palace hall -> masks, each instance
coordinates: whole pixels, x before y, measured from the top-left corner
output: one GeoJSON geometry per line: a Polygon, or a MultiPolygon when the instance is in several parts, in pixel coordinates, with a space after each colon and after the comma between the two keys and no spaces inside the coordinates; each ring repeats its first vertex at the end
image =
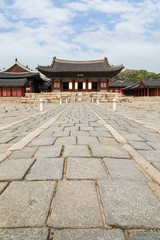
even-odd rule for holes
{"type": "Polygon", "coordinates": [[[38,64],[37,70],[52,80],[51,87],[51,91],[72,91],[70,92],[79,91],[84,91],[88,92],[95,91],[97,92],[102,91],[109,91],[109,81],[120,72],[125,67],[122,65],[116,66],[110,65],[106,56],[103,60],[81,61],[71,61],[58,59],[54,57],[51,66],[39,66],[38,64]]]}

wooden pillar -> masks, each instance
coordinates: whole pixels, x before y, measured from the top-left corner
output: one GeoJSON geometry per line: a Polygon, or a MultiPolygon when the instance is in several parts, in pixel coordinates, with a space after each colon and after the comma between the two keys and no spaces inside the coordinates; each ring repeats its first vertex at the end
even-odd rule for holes
{"type": "Polygon", "coordinates": [[[51,92],[54,91],[54,78],[52,78],[51,87],[51,92]]]}
{"type": "Polygon", "coordinates": [[[73,84],[72,87],[72,91],[75,91],[75,81],[73,77],[72,84],[73,84]]]}
{"type": "Polygon", "coordinates": [[[86,92],[88,92],[88,79],[86,79],[86,92]]]}
{"type": "Polygon", "coordinates": [[[157,87],[156,92],[156,96],[160,95],[157,93],[159,93],[159,89],[157,87]]]}
{"type": "Polygon", "coordinates": [[[100,79],[98,79],[98,82],[97,91],[100,91],[100,79]]]}
{"type": "Polygon", "coordinates": [[[150,93],[148,92],[150,92],[148,87],[147,89],[147,95],[148,97],[150,93]]]}
{"type": "Polygon", "coordinates": [[[63,86],[62,79],[60,79],[60,91],[63,91],[63,86]]]}
{"type": "Polygon", "coordinates": [[[109,93],[109,79],[107,79],[107,90],[109,93]]]}

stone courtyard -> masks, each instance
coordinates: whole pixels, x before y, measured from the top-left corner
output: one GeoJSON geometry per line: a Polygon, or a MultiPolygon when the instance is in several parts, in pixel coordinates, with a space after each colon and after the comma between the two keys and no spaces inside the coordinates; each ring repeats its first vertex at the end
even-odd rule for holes
{"type": "Polygon", "coordinates": [[[67,103],[62,105],[56,104],[46,104],[43,113],[39,111],[39,105],[21,104],[5,104],[5,111],[0,112],[0,240],[104,240],[160,240],[160,120],[160,105],[149,103],[125,103],[117,105],[117,111],[112,111],[112,104],[78,103],[67,103]]]}

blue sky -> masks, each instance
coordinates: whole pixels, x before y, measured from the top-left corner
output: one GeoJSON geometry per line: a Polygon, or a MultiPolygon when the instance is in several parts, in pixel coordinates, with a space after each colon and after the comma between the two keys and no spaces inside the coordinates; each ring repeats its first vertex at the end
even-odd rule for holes
{"type": "Polygon", "coordinates": [[[111,65],[117,65],[124,64],[126,69],[143,69],[155,72],[160,73],[160,0],[78,0],[0,0],[0,69],[7,67],[17,58],[19,62],[34,69],[39,65],[50,65],[54,56],[61,59],[76,60],[90,60],[103,59],[106,55],[111,65]]]}

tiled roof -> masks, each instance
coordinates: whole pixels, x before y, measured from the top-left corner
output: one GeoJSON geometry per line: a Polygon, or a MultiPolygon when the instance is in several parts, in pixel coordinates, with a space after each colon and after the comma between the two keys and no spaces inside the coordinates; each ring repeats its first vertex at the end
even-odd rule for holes
{"type": "Polygon", "coordinates": [[[6,79],[12,79],[16,78],[14,79],[22,78],[26,78],[35,76],[39,75],[38,71],[37,73],[30,73],[32,72],[24,73],[12,73],[4,72],[0,72],[0,79],[3,79],[1,78],[6,79]]]}
{"type": "Polygon", "coordinates": [[[22,87],[23,86],[27,83],[27,79],[25,78],[23,79],[0,79],[0,87],[22,87]]]}
{"type": "Polygon", "coordinates": [[[149,79],[145,80],[142,80],[142,83],[147,87],[160,87],[160,79],[149,79]]]}
{"type": "Polygon", "coordinates": [[[123,65],[117,66],[110,66],[106,57],[102,60],[88,61],[74,61],[62,60],[55,58],[53,58],[53,61],[51,65],[49,66],[38,66],[37,68],[40,72],[44,74],[47,73],[54,73],[52,74],[61,73],[90,73],[113,72],[120,72],[124,67],[123,65]]]}
{"type": "Polygon", "coordinates": [[[109,87],[123,87],[123,88],[131,85],[132,84],[134,83],[132,82],[109,82],[109,87]]]}
{"type": "Polygon", "coordinates": [[[122,90],[126,91],[140,88],[141,84],[142,85],[143,83],[144,87],[149,88],[147,87],[152,88],[160,88],[160,79],[149,79],[145,80],[139,81],[128,86],[122,89],[122,90]]]}

